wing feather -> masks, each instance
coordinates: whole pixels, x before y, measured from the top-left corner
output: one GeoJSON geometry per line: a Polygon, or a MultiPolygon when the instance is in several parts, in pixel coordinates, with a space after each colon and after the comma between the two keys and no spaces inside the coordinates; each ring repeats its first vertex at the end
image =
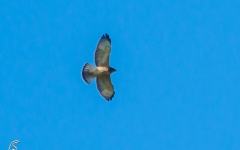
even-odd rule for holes
{"type": "Polygon", "coordinates": [[[97,79],[97,87],[100,93],[105,99],[109,101],[109,100],[113,100],[111,99],[113,98],[115,93],[114,90],[113,86],[111,82],[110,75],[101,75],[103,76],[98,76],[97,79]]]}
{"type": "Polygon", "coordinates": [[[106,35],[103,35],[98,43],[97,48],[95,52],[95,62],[96,66],[100,66],[109,67],[109,57],[111,49],[111,40],[108,34],[104,34],[106,35]]]}

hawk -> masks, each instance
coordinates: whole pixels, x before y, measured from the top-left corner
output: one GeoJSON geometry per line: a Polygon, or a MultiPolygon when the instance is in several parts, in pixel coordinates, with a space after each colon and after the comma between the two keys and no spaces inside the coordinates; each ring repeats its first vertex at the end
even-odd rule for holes
{"type": "Polygon", "coordinates": [[[111,82],[110,75],[117,70],[109,66],[109,57],[111,50],[111,40],[108,34],[103,34],[100,40],[97,45],[97,47],[95,53],[95,61],[96,67],[89,65],[91,64],[86,63],[83,68],[82,71],[82,76],[84,80],[87,84],[90,84],[93,80],[96,77],[97,87],[101,95],[107,100],[112,100],[112,97],[113,99],[115,93],[114,88],[111,82]]]}

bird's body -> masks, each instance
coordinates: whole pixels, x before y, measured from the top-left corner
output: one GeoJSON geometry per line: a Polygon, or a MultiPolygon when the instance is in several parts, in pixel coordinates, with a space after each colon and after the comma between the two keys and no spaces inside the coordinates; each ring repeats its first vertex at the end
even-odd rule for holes
{"type": "Polygon", "coordinates": [[[101,95],[107,100],[112,100],[113,97],[115,93],[114,90],[113,86],[110,79],[110,75],[115,71],[117,71],[115,69],[110,67],[109,64],[109,57],[111,49],[111,39],[110,39],[108,34],[106,34],[102,36],[97,46],[97,49],[95,53],[95,59],[96,67],[94,67],[87,63],[84,66],[82,72],[82,76],[84,80],[86,83],[90,84],[93,79],[96,78],[97,78],[97,87],[101,95]]]}

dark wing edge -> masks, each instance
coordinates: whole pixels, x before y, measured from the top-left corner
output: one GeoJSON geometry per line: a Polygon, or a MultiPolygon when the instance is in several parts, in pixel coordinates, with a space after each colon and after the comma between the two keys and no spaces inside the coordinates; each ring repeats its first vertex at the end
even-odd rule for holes
{"type": "Polygon", "coordinates": [[[107,39],[111,45],[111,40],[108,34],[106,32],[104,36],[104,33],[101,38],[102,39],[107,39]]]}

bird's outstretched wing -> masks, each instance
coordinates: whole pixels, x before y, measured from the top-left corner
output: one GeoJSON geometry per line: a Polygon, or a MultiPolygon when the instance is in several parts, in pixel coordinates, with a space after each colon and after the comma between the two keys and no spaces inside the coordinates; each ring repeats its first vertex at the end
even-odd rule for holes
{"type": "Polygon", "coordinates": [[[96,66],[100,66],[109,67],[109,57],[111,49],[111,40],[108,34],[104,34],[106,35],[103,35],[98,43],[97,48],[95,52],[95,62],[96,66]]]}
{"type": "Polygon", "coordinates": [[[113,98],[115,93],[114,90],[113,86],[110,79],[110,75],[101,75],[103,76],[98,76],[97,79],[97,87],[100,93],[105,99],[109,101],[109,100],[113,100],[111,99],[113,98]]]}

